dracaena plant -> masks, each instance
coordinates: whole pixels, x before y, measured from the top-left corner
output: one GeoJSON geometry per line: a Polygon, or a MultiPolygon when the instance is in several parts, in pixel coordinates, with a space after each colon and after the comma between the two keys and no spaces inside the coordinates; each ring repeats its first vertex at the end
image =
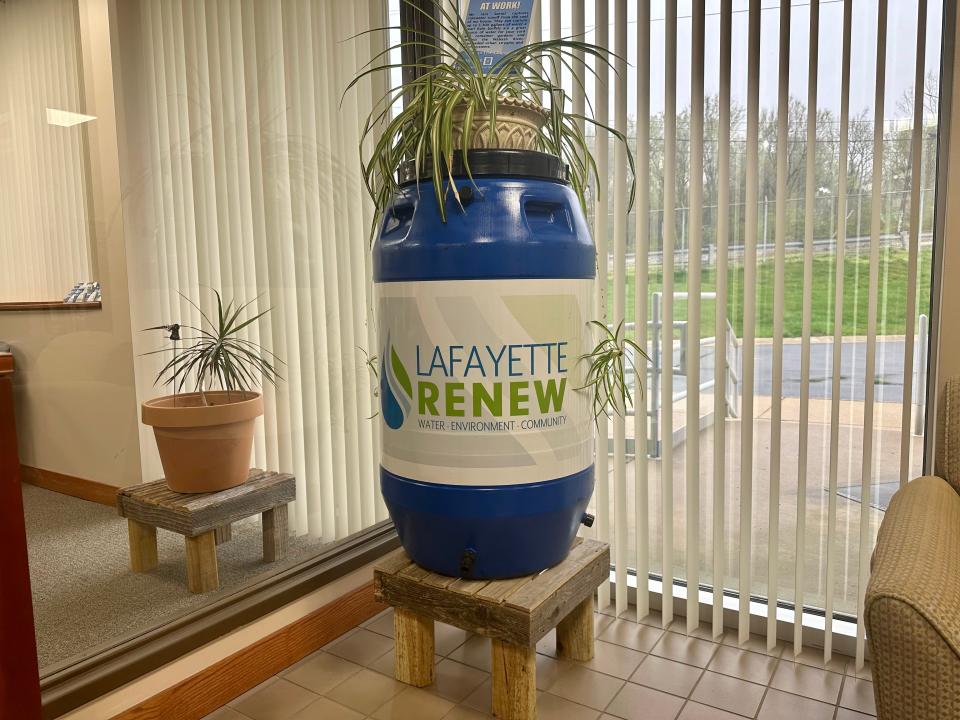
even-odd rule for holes
{"type": "Polygon", "coordinates": [[[216,314],[213,319],[195,303],[180,292],[182,297],[199,312],[202,321],[199,327],[174,323],[152,327],[146,330],[163,330],[173,347],[161,348],[146,355],[173,353],[173,357],[165,363],[155,379],[155,385],[170,385],[176,394],[187,388],[200,393],[203,403],[208,405],[205,392],[218,388],[229,393],[250,391],[266,382],[274,385],[282,378],[278,375],[275,363],[283,363],[275,355],[255,342],[240,337],[239,333],[268,313],[270,308],[248,317],[243,316],[255,300],[240,304],[234,300],[224,304],[219,292],[213,290],[216,300],[216,314]],[[188,336],[180,336],[184,328],[194,334],[188,336]]]}
{"type": "MultiPolygon", "coordinates": [[[[511,51],[485,72],[480,53],[455,6],[437,0],[433,15],[408,0],[401,0],[414,12],[430,16],[443,28],[435,34],[410,28],[404,31],[408,38],[377,53],[347,87],[347,92],[365,77],[400,68],[414,70],[415,79],[384,93],[364,122],[360,146],[363,178],[376,207],[370,235],[374,235],[399,188],[397,170],[406,163],[413,162],[417,178],[429,172],[442,218],[446,222],[445,196],[449,192],[460,199],[453,171],[455,153],[462,153],[464,170],[471,179],[468,151],[473,134],[470,130],[475,112],[490,113],[489,146],[494,146],[498,110],[505,101],[526,101],[543,112],[546,120],[536,137],[536,149],[558,156],[567,165],[571,184],[585,210],[589,181],[608,182],[599,176],[583,127],[589,125],[606,130],[621,143],[632,171],[635,163],[624,134],[595,120],[592,116],[574,113],[568,92],[557,80],[565,67],[583,91],[584,86],[573,64],[582,58],[593,57],[597,70],[584,63],[583,68],[603,82],[597,69],[605,75],[612,67],[612,52],[574,37],[537,41],[511,51]],[[389,63],[390,52],[412,46],[420,51],[417,62],[389,63]],[[403,108],[393,116],[393,106],[403,96],[403,108]]],[[[365,32],[376,33],[401,29],[387,26],[365,32]]],[[[632,207],[634,183],[630,183],[630,203],[632,207]]]]}

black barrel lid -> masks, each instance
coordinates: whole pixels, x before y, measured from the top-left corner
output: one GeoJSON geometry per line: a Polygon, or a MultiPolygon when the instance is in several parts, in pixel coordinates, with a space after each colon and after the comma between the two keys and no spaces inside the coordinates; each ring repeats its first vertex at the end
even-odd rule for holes
{"type": "MultiPolygon", "coordinates": [[[[565,182],[569,181],[567,168],[557,156],[537,151],[509,149],[473,149],[468,151],[470,170],[473,177],[494,176],[521,177],[565,182]]],[[[432,178],[432,164],[428,160],[421,166],[419,178],[416,174],[414,161],[409,161],[400,166],[398,173],[398,183],[403,185],[432,178]]],[[[462,151],[454,151],[453,172],[454,177],[467,177],[463,162],[462,151]]]]}

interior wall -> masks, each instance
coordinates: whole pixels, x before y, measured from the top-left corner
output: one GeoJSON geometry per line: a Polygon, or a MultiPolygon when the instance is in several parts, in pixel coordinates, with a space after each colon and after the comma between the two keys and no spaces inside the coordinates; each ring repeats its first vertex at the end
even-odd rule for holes
{"type": "Polygon", "coordinates": [[[102,310],[0,312],[0,340],[11,343],[17,371],[14,377],[19,449],[22,464],[118,486],[139,482],[141,474],[126,263],[121,206],[121,194],[111,58],[109,0],[79,0],[84,89],[88,113],[98,117],[88,125],[95,262],[103,289],[102,310]]]}
{"type": "MultiPolygon", "coordinates": [[[[960,204],[952,200],[960,194],[960,107],[957,102],[960,97],[960,68],[956,67],[960,56],[954,51],[951,79],[950,107],[945,107],[948,98],[940,98],[949,117],[949,125],[941,130],[941,138],[947,137],[946,155],[941,157],[941,161],[946,163],[946,172],[940,175],[946,181],[938,190],[938,209],[943,208],[943,236],[940,244],[942,269],[941,280],[935,287],[940,289],[940,306],[938,318],[935,382],[937,396],[942,397],[942,390],[947,379],[960,376],[960,324],[954,320],[960,312],[960,284],[943,280],[956,277],[960,274],[960,204]]],[[[955,46],[960,28],[960,13],[947,13],[945,17],[952,21],[952,26],[944,28],[945,45],[955,46]]],[[[942,77],[948,78],[947,68],[943,68],[942,77]]],[[[934,448],[933,443],[928,443],[928,448],[934,448]]]]}

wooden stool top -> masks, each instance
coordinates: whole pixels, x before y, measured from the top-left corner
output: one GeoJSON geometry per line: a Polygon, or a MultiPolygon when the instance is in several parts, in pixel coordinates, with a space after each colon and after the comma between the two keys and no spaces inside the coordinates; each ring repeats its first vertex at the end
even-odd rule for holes
{"type": "Polygon", "coordinates": [[[424,569],[413,563],[402,548],[388,555],[374,567],[375,596],[378,601],[450,624],[473,633],[521,646],[532,647],[578,605],[593,594],[599,584],[610,576],[610,545],[593,540],[578,540],[564,562],[535,575],[496,581],[468,580],[440,575],[424,569]]]}
{"type": "Polygon", "coordinates": [[[239,486],[216,492],[195,494],[178,493],[169,489],[163,480],[121,488],[117,494],[117,507],[120,516],[165,529],[190,537],[195,537],[227,524],[293,501],[296,494],[296,483],[293,475],[251,468],[249,479],[239,486]]]}

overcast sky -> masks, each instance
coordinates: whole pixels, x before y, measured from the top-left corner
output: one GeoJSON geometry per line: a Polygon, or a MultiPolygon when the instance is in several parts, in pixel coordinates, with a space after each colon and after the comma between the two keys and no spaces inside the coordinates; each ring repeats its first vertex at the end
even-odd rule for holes
{"type": "MultiPolygon", "coordinates": [[[[897,105],[904,92],[914,85],[917,23],[917,0],[889,0],[886,65],[885,118],[898,117],[897,105]]],[[[874,102],[877,40],[877,0],[853,0],[850,97],[851,116],[867,110],[872,116],[874,102]]],[[[839,112],[840,107],[843,7],[842,0],[821,0],[820,7],[818,105],[839,112]]],[[[763,0],[761,19],[761,55],[760,90],[761,106],[776,108],[778,75],[780,0],[763,0]]],[[[807,95],[809,15],[809,0],[792,2],[791,21],[790,94],[805,100],[807,95]]],[[[731,91],[734,101],[745,105],[747,86],[748,0],[734,0],[732,51],[731,91]]],[[[662,112],[664,87],[664,0],[653,0],[651,11],[651,111],[662,112]]],[[[677,108],[687,107],[690,97],[691,1],[680,0],[678,14],[677,108]]],[[[705,91],[709,96],[719,91],[720,0],[706,0],[707,14],[705,29],[705,91]]],[[[942,0],[929,0],[925,68],[939,76],[942,0]]],[[[628,0],[628,58],[632,65],[636,56],[636,1],[628,0]]],[[[593,40],[594,0],[586,0],[588,39],[593,40]]],[[[635,75],[630,68],[628,112],[635,113],[635,75]]],[[[549,8],[545,7],[543,24],[549,26],[549,8]]],[[[565,0],[563,25],[570,23],[565,0]]],[[[613,6],[611,2],[611,43],[613,38],[613,6]]]]}
{"type": "MultiPolygon", "coordinates": [[[[905,91],[913,86],[915,68],[918,0],[888,0],[888,26],[886,56],[885,120],[902,117],[898,105],[905,91]]],[[[872,118],[875,92],[877,8],[879,0],[853,0],[850,96],[851,117],[865,112],[872,118]]],[[[820,0],[818,106],[840,112],[843,0],[820,0]]],[[[777,103],[780,0],[761,0],[761,47],[760,100],[763,107],[774,109],[777,103]]],[[[807,94],[809,0],[794,0],[791,13],[790,94],[805,101],[807,94]]],[[[731,87],[733,101],[745,106],[747,85],[748,0],[734,0],[731,87]]],[[[664,0],[651,0],[651,112],[662,113],[664,101],[664,0]]],[[[691,0],[679,0],[678,16],[677,105],[680,110],[690,105],[691,0]]],[[[705,49],[705,93],[712,96],[719,91],[719,66],[720,0],[706,0],[705,49]]],[[[942,0],[928,0],[925,71],[939,77],[941,42],[942,0]]],[[[637,49],[637,3],[646,0],[628,0],[628,113],[635,116],[636,102],[635,62],[637,49]]],[[[594,41],[595,0],[584,0],[588,41],[594,41]]],[[[562,0],[562,34],[571,35],[571,0],[562,0]]],[[[540,0],[544,37],[549,37],[549,0],[540,0]]],[[[391,25],[399,22],[399,0],[391,0],[391,25]]],[[[610,38],[613,42],[614,2],[610,0],[610,38]]],[[[588,76],[588,92],[593,84],[588,76]]],[[[399,71],[393,80],[399,83],[399,71]]]]}

